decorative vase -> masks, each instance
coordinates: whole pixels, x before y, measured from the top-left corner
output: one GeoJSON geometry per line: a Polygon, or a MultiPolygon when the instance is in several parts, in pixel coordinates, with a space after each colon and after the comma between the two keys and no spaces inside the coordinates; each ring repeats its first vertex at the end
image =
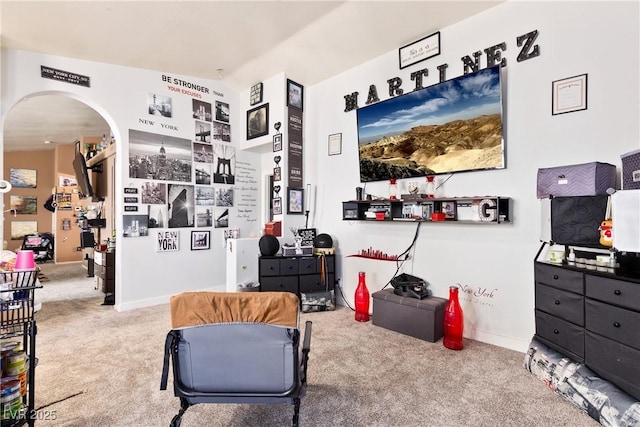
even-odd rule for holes
{"type": "Polygon", "coordinates": [[[396,181],[396,179],[390,179],[389,184],[389,199],[394,200],[398,199],[397,198],[397,193],[398,189],[396,181]]]}
{"type": "Polygon", "coordinates": [[[463,350],[463,340],[464,318],[462,309],[458,297],[458,286],[450,286],[449,291],[449,299],[445,307],[444,314],[444,334],[443,343],[445,347],[454,350],[463,350]]]}
{"type": "Polygon", "coordinates": [[[365,272],[359,272],[359,276],[358,285],[355,292],[355,320],[363,322],[369,321],[370,318],[369,313],[369,303],[370,295],[366,283],[365,276],[365,272]]]}
{"type": "Polygon", "coordinates": [[[426,196],[429,198],[435,198],[435,187],[434,176],[427,176],[426,178],[427,182],[426,189],[426,196]]]}

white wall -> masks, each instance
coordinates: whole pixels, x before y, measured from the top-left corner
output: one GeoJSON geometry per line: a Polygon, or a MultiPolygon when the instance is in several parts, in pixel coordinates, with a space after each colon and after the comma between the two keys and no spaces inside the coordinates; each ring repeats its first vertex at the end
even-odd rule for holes
{"type": "MultiPolygon", "coordinates": [[[[508,2],[453,26],[441,29],[441,54],[399,71],[397,49],[307,89],[307,146],[317,144],[315,152],[307,151],[307,171],[310,181],[318,183],[318,208],[314,215],[318,231],[331,234],[341,256],[339,266],[347,300],[352,303],[358,271],[366,271],[370,291],[377,291],[392,278],[396,268],[393,263],[344,257],[370,246],[392,254],[404,251],[412,240],[416,225],[409,223],[370,223],[342,221],[341,201],[355,199],[355,187],[360,185],[358,165],[356,111],[345,112],[344,95],[359,91],[358,107],[365,106],[369,85],[376,84],[381,101],[389,98],[387,79],[401,76],[405,93],[414,89],[409,73],[425,68],[430,69],[424,87],[438,82],[438,65],[448,63],[447,80],[463,74],[462,57],[503,42],[508,46],[502,56],[508,60],[504,69],[504,110],[507,169],[455,174],[443,187],[447,196],[494,195],[512,198],[512,224],[496,226],[422,223],[413,259],[405,264],[402,271],[425,279],[436,296],[448,298],[448,286],[458,283],[470,290],[461,296],[465,317],[465,336],[523,351],[534,332],[533,259],[539,247],[539,203],[536,197],[537,168],[598,161],[621,165],[619,155],[639,147],[639,39],[637,2],[508,2]],[[551,115],[551,81],[588,73],[588,110],[555,116],[551,115]],[[517,63],[517,37],[534,30],[540,31],[536,43],[540,49],[540,57],[517,63]],[[342,132],[343,144],[342,155],[327,156],[327,135],[342,132]]],[[[380,195],[388,195],[388,183],[367,183],[367,191],[380,195]]],[[[486,67],[486,58],[483,53],[481,68],[486,67]]]]}

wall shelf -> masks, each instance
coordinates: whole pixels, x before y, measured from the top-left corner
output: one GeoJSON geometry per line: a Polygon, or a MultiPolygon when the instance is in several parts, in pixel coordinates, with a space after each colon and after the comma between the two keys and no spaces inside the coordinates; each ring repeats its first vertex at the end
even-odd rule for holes
{"type": "Polygon", "coordinates": [[[402,199],[353,200],[343,202],[343,220],[350,221],[393,222],[425,222],[471,224],[500,224],[510,222],[510,198],[497,196],[468,196],[444,198],[428,198],[417,195],[411,195],[402,199]]]}

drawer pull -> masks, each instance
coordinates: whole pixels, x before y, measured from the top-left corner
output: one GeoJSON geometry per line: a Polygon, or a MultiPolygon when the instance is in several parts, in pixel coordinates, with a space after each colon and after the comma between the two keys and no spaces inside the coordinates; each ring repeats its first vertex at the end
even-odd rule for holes
{"type": "Polygon", "coordinates": [[[268,268],[269,270],[273,270],[274,269],[273,266],[269,266],[268,268]]]}
{"type": "Polygon", "coordinates": [[[621,291],[617,289],[613,291],[613,293],[618,296],[621,295],[621,291]]]}
{"type": "Polygon", "coordinates": [[[558,329],[554,329],[553,333],[554,331],[554,334],[559,334],[559,330],[558,329]]]}
{"type": "Polygon", "coordinates": [[[560,301],[558,300],[556,300],[554,301],[555,305],[560,305],[560,301]]]}
{"type": "Polygon", "coordinates": [[[614,320],[613,325],[616,329],[617,328],[621,327],[621,324],[619,322],[615,321],[614,320]]]}
{"type": "Polygon", "coordinates": [[[558,275],[553,274],[555,275],[553,276],[554,280],[558,280],[558,275]]]}

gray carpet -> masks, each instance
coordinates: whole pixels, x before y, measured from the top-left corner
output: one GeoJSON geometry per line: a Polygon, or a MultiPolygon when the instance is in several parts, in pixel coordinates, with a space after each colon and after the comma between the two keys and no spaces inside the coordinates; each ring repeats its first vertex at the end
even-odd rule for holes
{"type": "MultiPolygon", "coordinates": [[[[301,319],[313,321],[313,332],[308,392],[301,405],[301,426],[594,426],[599,424],[553,392],[523,368],[524,354],[466,339],[464,350],[458,352],[445,349],[441,342],[429,343],[365,323],[354,322],[350,309],[340,308],[334,312],[303,314],[301,319]]],[[[101,306],[104,295],[93,289],[94,283],[80,267],[66,266],[63,272],[44,268],[43,273],[49,279],[37,293],[44,306],[38,314],[36,389],[36,407],[55,412],[56,420],[36,423],[49,426],[167,426],[179,407],[179,400],[173,396],[171,379],[167,391],[159,391],[165,335],[170,328],[169,306],[164,305],[118,313],[110,306],[101,306]]],[[[185,415],[181,426],[289,426],[293,409],[290,405],[209,405],[192,406],[185,415]]]]}

